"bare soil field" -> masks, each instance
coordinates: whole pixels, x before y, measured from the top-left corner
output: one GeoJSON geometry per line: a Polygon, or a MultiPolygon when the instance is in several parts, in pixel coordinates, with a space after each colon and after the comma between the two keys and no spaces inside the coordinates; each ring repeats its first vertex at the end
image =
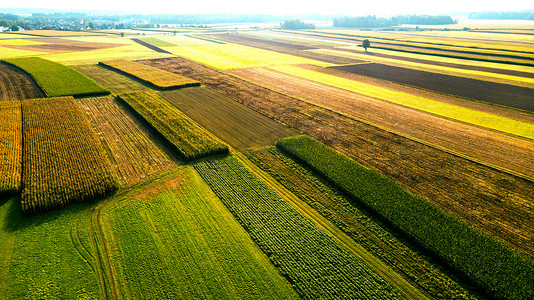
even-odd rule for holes
{"type": "Polygon", "coordinates": [[[0,101],[5,100],[19,100],[45,97],[45,95],[41,89],[33,79],[24,73],[17,69],[4,63],[0,63],[0,101]]]}
{"type": "Polygon", "coordinates": [[[162,96],[172,104],[199,124],[233,147],[240,151],[245,151],[261,147],[274,145],[277,140],[283,137],[292,136],[298,133],[282,124],[271,119],[241,104],[221,93],[206,87],[194,87],[171,91],[162,92],[162,96]]]}
{"type": "Polygon", "coordinates": [[[122,104],[113,97],[106,97],[77,99],[77,103],[88,118],[93,128],[101,140],[122,185],[131,185],[139,182],[148,177],[172,169],[180,162],[163,144],[156,135],[141,122],[122,104]]]}
{"type": "Polygon", "coordinates": [[[283,73],[267,68],[252,68],[248,69],[241,69],[227,70],[231,73],[247,80],[316,105],[330,109],[392,130],[401,134],[417,138],[466,155],[534,177],[534,171],[532,167],[534,163],[534,141],[516,137],[445,118],[378,99],[362,95],[283,73]]]}
{"type": "Polygon", "coordinates": [[[339,70],[409,85],[418,87],[438,92],[501,105],[525,110],[534,112],[534,90],[529,88],[496,83],[429,72],[375,63],[361,64],[332,67],[339,70]]]}
{"type": "Polygon", "coordinates": [[[142,84],[128,77],[98,65],[73,65],[72,68],[82,73],[91,78],[114,93],[118,94],[135,91],[144,90],[149,90],[149,88],[142,84]]]}
{"type": "Polygon", "coordinates": [[[220,34],[216,35],[209,35],[211,38],[227,42],[253,47],[261,49],[283,53],[330,63],[337,64],[353,64],[362,62],[358,60],[332,55],[317,53],[301,50],[304,47],[309,47],[309,49],[314,49],[309,44],[284,40],[280,40],[275,43],[271,40],[264,38],[240,34],[220,34]]]}
{"type": "Polygon", "coordinates": [[[297,129],[346,154],[358,162],[375,169],[402,184],[414,192],[426,197],[432,202],[462,218],[476,227],[488,232],[505,241],[534,258],[534,183],[518,177],[486,167],[400,136],[352,119],[332,111],[271,90],[196,63],[176,57],[141,61],[146,64],[154,66],[201,81],[206,85],[270,117],[297,129]]]}

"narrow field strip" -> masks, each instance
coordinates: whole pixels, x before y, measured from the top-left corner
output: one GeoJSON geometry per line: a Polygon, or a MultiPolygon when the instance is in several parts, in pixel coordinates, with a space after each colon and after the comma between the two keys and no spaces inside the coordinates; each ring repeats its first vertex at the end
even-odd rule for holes
{"type": "Polygon", "coordinates": [[[364,95],[381,99],[416,109],[468,123],[512,134],[532,139],[534,139],[534,124],[515,120],[457,106],[413,95],[351,80],[345,79],[340,77],[309,70],[293,66],[273,66],[272,69],[295,76],[327,84],[336,87],[364,95]]]}
{"type": "Polygon", "coordinates": [[[30,74],[49,97],[62,96],[78,96],[101,95],[109,94],[110,92],[89,78],[69,67],[44,59],[36,57],[30,57],[28,58],[6,59],[4,61],[21,69],[30,74]]]}
{"type": "Polygon", "coordinates": [[[290,281],[301,297],[329,299],[340,298],[349,298],[392,299],[399,298],[398,292],[373,272],[359,259],[303,216],[290,204],[281,198],[275,191],[249,171],[233,156],[196,163],[195,168],[215,193],[224,203],[280,272],[284,276],[290,281]]]}
{"type": "Polygon", "coordinates": [[[150,66],[126,60],[112,60],[110,61],[105,61],[99,62],[99,65],[107,67],[119,72],[130,76],[145,83],[146,84],[157,89],[164,90],[175,89],[194,86],[199,86],[201,82],[169,72],[150,66]]]}
{"type": "Polygon", "coordinates": [[[228,153],[229,147],[208,131],[192,120],[180,111],[171,105],[157,94],[149,92],[138,91],[119,95],[119,98],[136,112],[158,132],[177,152],[180,156],[189,161],[213,155],[228,153]]]}
{"type": "Polygon", "coordinates": [[[0,187],[0,197],[11,194],[15,194],[19,192],[21,185],[22,159],[22,124],[21,101],[0,101],[0,187]]]}
{"type": "Polygon", "coordinates": [[[349,52],[340,50],[330,49],[316,49],[307,51],[323,54],[335,55],[343,57],[364,60],[370,60],[378,62],[401,64],[424,69],[429,69],[447,72],[454,74],[462,74],[474,76],[500,79],[511,82],[518,82],[531,85],[534,84],[534,78],[530,78],[489,72],[480,71],[458,68],[454,68],[443,66],[413,62],[406,60],[402,60],[402,58],[396,59],[380,57],[375,57],[365,54],[364,52],[360,53],[349,52]]]}
{"type": "Polygon", "coordinates": [[[534,282],[534,262],[491,236],[473,228],[452,215],[446,213],[427,200],[411,193],[397,183],[375,171],[361,165],[342,154],[308,136],[281,139],[276,146],[315,171],[321,176],[352,197],[352,199],[387,221],[391,226],[405,234],[423,248],[430,252],[447,265],[480,288],[484,294],[504,299],[529,299],[534,297],[534,291],[530,288],[534,282]]]}
{"type": "Polygon", "coordinates": [[[22,101],[23,125],[23,143],[22,209],[25,214],[33,214],[66,206],[73,203],[89,201],[106,196],[118,189],[118,184],[111,171],[111,166],[98,138],[91,128],[89,123],[72,97],[58,97],[27,100],[22,101]]]}

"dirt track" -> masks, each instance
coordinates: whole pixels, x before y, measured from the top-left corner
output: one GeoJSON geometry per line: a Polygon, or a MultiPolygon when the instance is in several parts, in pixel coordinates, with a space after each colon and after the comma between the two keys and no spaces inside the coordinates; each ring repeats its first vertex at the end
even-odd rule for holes
{"type": "Polygon", "coordinates": [[[5,100],[19,100],[37,98],[45,97],[45,95],[35,81],[27,75],[13,67],[3,63],[0,63],[0,101],[5,100]]]}
{"type": "Polygon", "coordinates": [[[376,169],[387,176],[399,182],[413,191],[428,198],[432,202],[464,219],[470,223],[508,242],[525,253],[534,257],[534,183],[469,161],[436,149],[351,119],[334,112],[259,86],[193,62],[177,57],[171,58],[141,61],[144,63],[201,81],[206,85],[268,116],[291,126],[346,154],[366,166],[376,169]]]}
{"type": "Polygon", "coordinates": [[[534,89],[516,86],[459,77],[436,73],[398,67],[374,63],[343,66],[337,66],[332,68],[352,73],[409,85],[443,93],[462,97],[501,105],[525,110],[534,112],[534,89]]]}

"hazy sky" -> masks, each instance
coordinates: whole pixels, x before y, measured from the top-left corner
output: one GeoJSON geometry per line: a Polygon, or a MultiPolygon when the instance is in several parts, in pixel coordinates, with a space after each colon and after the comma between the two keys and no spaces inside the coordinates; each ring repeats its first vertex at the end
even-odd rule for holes
{"type": "Polygon", "coordinates": [[[524,0],[491,1],[483,0],[450,0],[440,1],[424,0],[324,0],[319,1],[265,0],[256,1],[252,0],[146,0],[139,1],[131,0],[89,0],[85,1],[45,0],[25,0],[21,1],[2,1],[1,8],[44,8],[74,10],[88,9],[93,10],[113,10],[138,13],[171,13],[176,14],[199,13],[234,13],[239,14],[243,13],[264,14],[309,14],[313,13],[330,14],[361,15],[375,14],[379,15],[418,14],[434,14],[456,12],[491,11],[497,10],[512,11],[528,9],[534,9],[534,5],[524,0]]]}

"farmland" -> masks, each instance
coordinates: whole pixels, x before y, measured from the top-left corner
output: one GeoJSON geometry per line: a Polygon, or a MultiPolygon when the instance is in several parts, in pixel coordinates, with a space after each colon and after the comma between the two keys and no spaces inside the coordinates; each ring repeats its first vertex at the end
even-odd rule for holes
{"type": "Polygon", "coordinates": [[[88,121],[81,112],[72,97],[48,98],[24,100],[22,104],[24,145],[22,150],[24,170],[22,176],[22,210],[28,214],[35,213],[65,206],[72,203],[88,201],[105,196],[118,188],[107,158],[94,132],[90,129],[88,121]]]}
{"type": "Polygon", "coordinates": [[[36,57],[30,58],[21,58],[5,60],[4,61],[17,67],[28,73],[39,85],[48,97],[63,96],[77,96],[94,95],[109,94],[109,92],[98,84],[82,74],[66,66],[36,57]]]}
{"type": "Polygon", "coordinates": [[[533,37],[516,30],[511,33],[448,30],[366,31],[347,29],[263,30],[161,27],[140,30],[116,29],[89,33],[44,31],[0,34],[0,273],[0,299],[256,299],[531,299],[534,276],[534,107],[533,37]],[[371,39],[371,48],[363,50],[362,39],[371,39]]]}
{"type": "Polygon", "coordinates": [[[115,60],[109,61],[100,62],[101,65],[126,74],[134,78],[158,89],[164,90],[175,89],[200,85],[200,82],[162,70],[148,66],[125,60],[115,60]]]}

